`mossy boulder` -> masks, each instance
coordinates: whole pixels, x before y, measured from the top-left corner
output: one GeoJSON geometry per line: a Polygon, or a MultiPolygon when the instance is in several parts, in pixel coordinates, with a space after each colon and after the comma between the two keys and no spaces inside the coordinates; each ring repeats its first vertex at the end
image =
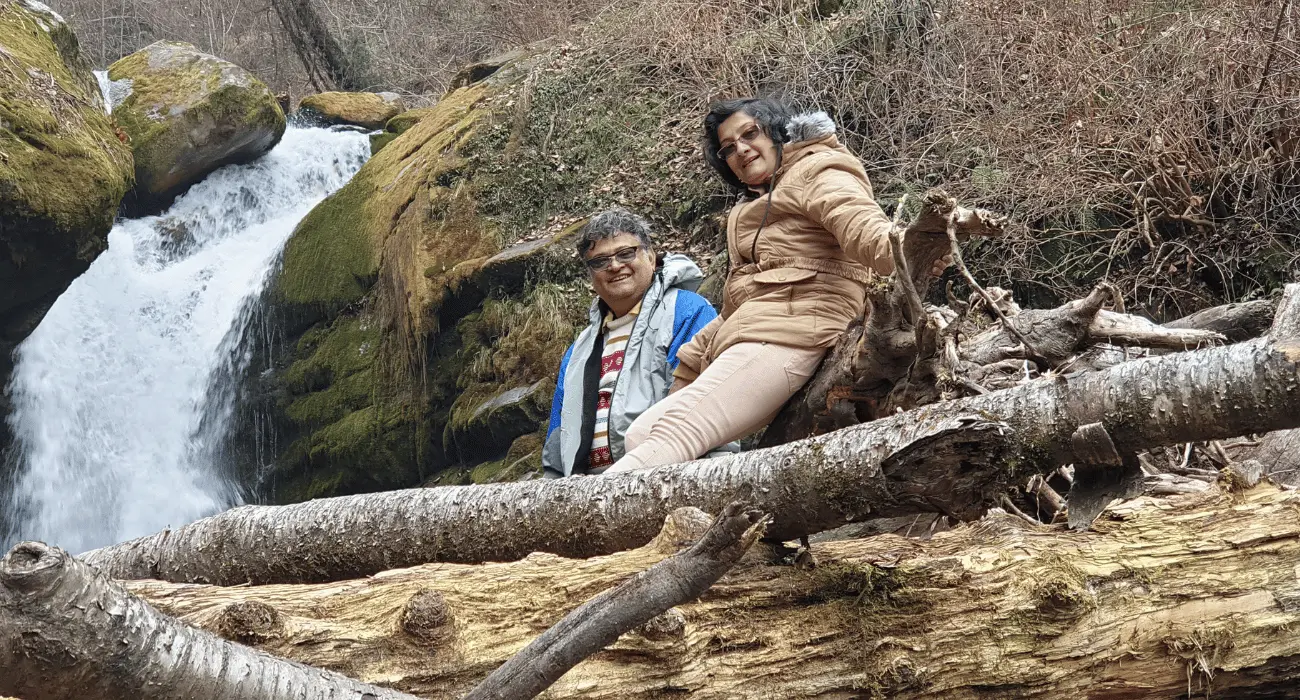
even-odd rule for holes
{"type": "Polygon", "coordinates": [[[408,130],[425,117],[433,113],[434,108],[420,108],[403,112],[393,117],[387,121],[382,132],[370,135],[371,150],[372,154],[376,153],[395,138],[408,130]]]}
{"type": "Polygon", "coordinates": [[[305,97],[300,101],[299,110],[307,117],[316,119],[330,125],[350,125],[372,130],[384,128],[388,121],[404,111],[405,107],[400,97],[393,93],[347,92],[325,92],[305,97]]]}
{"type": "Polygon", "coordinates": [[[453,406],[451,419],[445,426],[443,438],[445,452],[456,455],[460,461],[468,463],[501,458],[516,438],[536,431],[538,426],[548,418],[554,383],[544,378],[527,386],[512,387],[496,393],[489,389],[487,394],[475,392],[463,394],[453,406]]]}
{"type": "Polygon", "coordinates": [[[61,17],[39,3],[22,0],[0,0],[0,212],[0,356],[0,388],[8,381],[11,350],[32,331],[54,301],[106,246],[106,239],[122,198],[132,184],[132,157],[109,118],[90,65],[80,53],[76,37],[61,17]]]}
{"type": "Polygon", "coordinates": [[[176,197],[223,165],[250,162],[276,146],[286,129],[286,118],[271,90],[248,71],[184,43],[159,41],[114,63],[108,71],[111,81],[130,81],[130,94],[113,109],[113,117],[129,137],[134,155],[136,187],[127,199],[127,209],[134,214],[156,213],[168,206],[176,197]]]}
{"type": "Polygon", "coordinates": [[[681,251],[681,240],[709,237],[716,184],[684,164],[697,152],[695,131],[666,120],[673,106],[654,96],[630,101],[617,84],[595,94],[586,86],[609,77],[608,66],[569,66],[575,55],[558,49],[524,56],[442,97],[437,105],[390,118],[370,160],[345,187],[326,199],[303,219],[285,246],[281,267],[268,286],[268,303],[278,347],[249,371],[260,385],[251,393],[264,397],[260,410],[241,411],[275,425],[260,455],[274,454],[269,490],[278,501],[422,484],[505,480],[536,475],[558,364],[586,317],[592,294],[573,250],[573,236],[587,215],[614,204],[626,205],[660,223],[666,248],[681,251]]]}

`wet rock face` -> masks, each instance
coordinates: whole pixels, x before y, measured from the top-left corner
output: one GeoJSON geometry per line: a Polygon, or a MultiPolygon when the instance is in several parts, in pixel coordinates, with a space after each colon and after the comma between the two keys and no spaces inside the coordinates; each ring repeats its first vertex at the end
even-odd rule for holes
{"type": "Polygon", "coordinates": [[[133,215],[156,214],[194,184],[224,165],[248,162],[266,153],[278,143],[287,125],[284,114],[271,90],[243,68],[197,50],[193,45],[175,42],[157,42],[112,64],[108,75],[113,82],[130,81],[130,93],[112,109],[114,118],[129,138],[135,161],[136,186],[126,201],[127,212],[133,215]]]}
{"type": "Polygon", "coordinates": [[[350,125],[372,130],[383,129],[388,121],[404,111],[405,107],[400,97],[394,93],[340,92],[326,92],[306,97],[300,102],[299,109],[306,116],[323,122],[329,125],[350,125]]]}
{"type": "MultiPolygon", "coordinates": [[[[89,63],[81,56],[75,35],[61,17],[42,4],[30,0],[0,0],[0,129],[0,277],[0,389],[9,382],[12,350],[37,326],[52,303],[104,248],[117,208],[132,181],[132,156],[111,123],[89,63]]],[[[8,402],[0,395],[0,449],[7,440],[3,429],[8,402]]]]}

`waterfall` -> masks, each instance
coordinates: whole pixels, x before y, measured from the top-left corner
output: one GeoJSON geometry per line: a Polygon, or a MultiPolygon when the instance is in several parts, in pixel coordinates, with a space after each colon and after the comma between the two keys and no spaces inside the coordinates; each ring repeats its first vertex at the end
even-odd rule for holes
{"type": "Polygon", "coordinates": [[[11,386],[14,411],[8,419],[14,434],[8,492],[0,497],[0,521],[11,539],[37,539],[77,552],[180,525],[240,503],[240,493],[216,455],[231,418],[234,392],[250,353],[239,345],[256,312],[256,303],[282,248],[298,221],[320,200],[346,183],[370,154],[366,135],[359,132],[290,127],[276,149],[251,164],[222,168],[191,189],[161,216],[121,221],[110,231],[108,248],[57,300],[36,330],[18,347],[11,386]]]}

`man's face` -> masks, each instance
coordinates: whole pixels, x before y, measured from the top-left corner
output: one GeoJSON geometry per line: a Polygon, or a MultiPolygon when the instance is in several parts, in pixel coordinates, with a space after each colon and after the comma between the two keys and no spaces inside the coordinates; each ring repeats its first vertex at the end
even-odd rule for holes
{"type": "Polygon", "coordinates": [[[593,286],[597,295],[609,306],[617,311],[631,308],[644,294],[649,287],[654,273],[655,264],[652,252],[641,246],[639,239],[633,234],[621,233],[615,236],[596,241],[584,258],[589,261],[599,258],[608,260],[608,265],[601,270],[590,270],[593,286]],[[625,258],[631,250],[635,250],[635,257],[625,263],[617,258],[621,252],[625,258]]]}

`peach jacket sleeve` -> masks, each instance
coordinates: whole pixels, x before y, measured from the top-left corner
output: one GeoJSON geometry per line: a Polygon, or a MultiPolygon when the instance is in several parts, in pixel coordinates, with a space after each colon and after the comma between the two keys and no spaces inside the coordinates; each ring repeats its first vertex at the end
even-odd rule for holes
{"type": "Polygon", "coordinates": [[[805,215],[818,222],[835,237],[848,256],[882,275],[891,275],[894,266],[888,237],[893,223],[874,199],[871,185],[860,163],[851,155],[835,153],[819,159],[805,174],[801,202],[805,215]]]}

